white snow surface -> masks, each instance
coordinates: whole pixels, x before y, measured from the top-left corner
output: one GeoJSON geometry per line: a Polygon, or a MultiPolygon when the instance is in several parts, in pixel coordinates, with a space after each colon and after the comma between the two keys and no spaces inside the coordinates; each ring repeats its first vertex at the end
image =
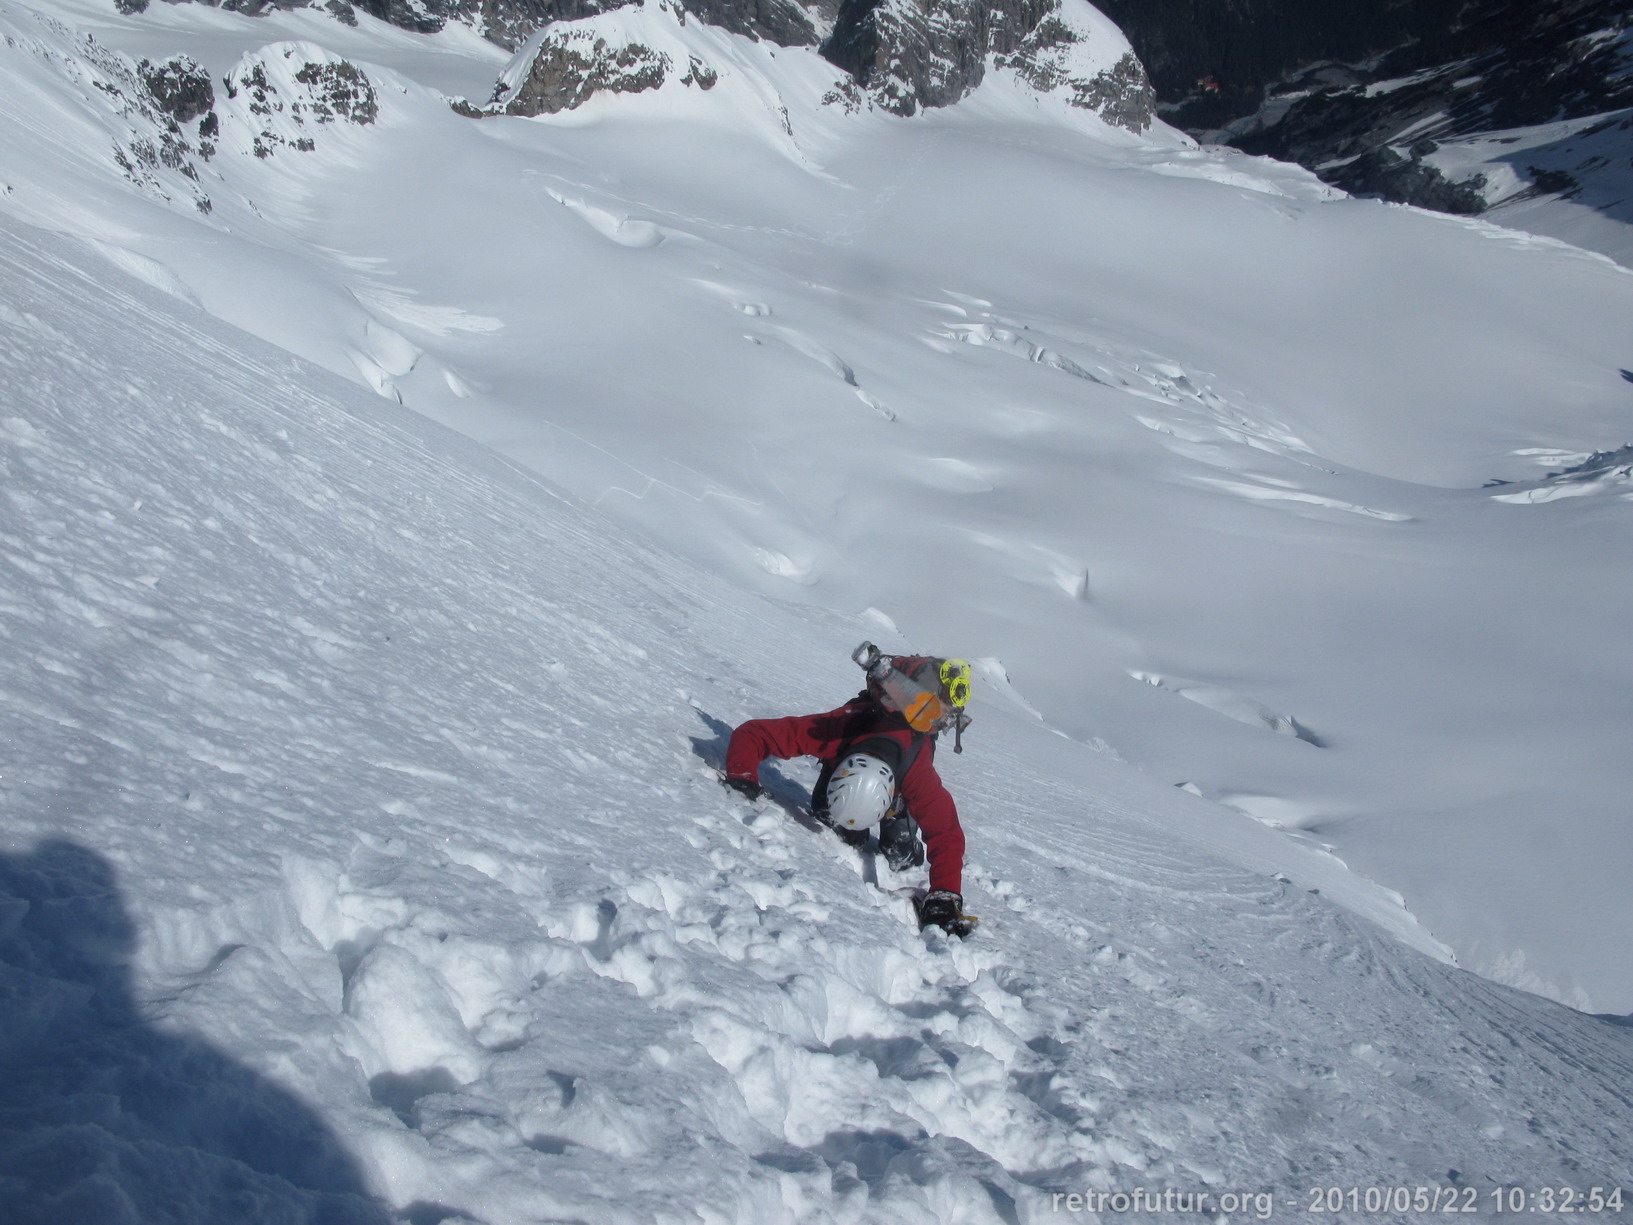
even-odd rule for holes
{"type": "Polygon", "coordinates": [[[821,103],[821,61],[645,12],[743,86],[612,97],[548,121],[459,118],[442,94],[485,96],[506,58],[457,29],[432,38],[303,11],[256,18],[185,4],[122,17],[95,0],[1,5],[0,543],[4,1006],[0,1181],[46,1220],[771,1221],[1036,1221],[1069,1191],[1256,1192],[1301,1211],[1317,1185],[1474,1187],[1629,1185],[1630,1030],[1513,987],[1602,1013],[1633,1011],[1629,929],[1627,484],[1547,476],[1629,440],[1631,278],[1605,258],[1508,230],[1338,197],[1299,169],[1120,131],[997,76],[961,106],[904,122],[821,103]],[[971,836],[966,894],[984,927],[963,945],[913,932],[892,874],[813,829],[801,803],[810,763],[783,766],[760,808],[725,798],[712,780],[729,726],[749,716],[826,708],[854,691],[848,651],[861,638],[980,661],[968,752],[940,760],[971,836]],[[189,53],[217,77],[218,150],[182,169],[133,154],[164,122],[133,101],[134,59],[189,53]],[[345,56],[368,73],[377,123],[318,122],[298,71],[345,56]],[[259,67],[278,92],[265,112],[220,88],[259,67]]]}
{"type": "Polygon", "coordinates": [[[801,767],[773,779],[776,804],[728,800],[714,779],[728,724],[767,705],[806,706],[850,680],[838,645],[880,625],[745,595],[469,442],[217,322],[53,239],[6,222],[4,253],[4,655],[6,1072],[0,1083],[0,1178],[28,1221],[186,1220],[693,1221],[1015,1222],[1053,1219],[1056,1192],[1240,1194],[1289,1211],[1325,1186],[1470,1187],[1482,1208],[1494,1186],[1625,1186],[1633,1033],[1433,960],[1354,914],[1354,879],[1334,860],[1058,736],[994,694],[983,704],[980,747],[944,767],[974,820],[967,892],[986,924],[965,944],[915,932],[889,872],[843,848],[803,814],[801,767]],[[162,1108],[141,1092],[144,1075],[163,1078],[162,1108]]]}

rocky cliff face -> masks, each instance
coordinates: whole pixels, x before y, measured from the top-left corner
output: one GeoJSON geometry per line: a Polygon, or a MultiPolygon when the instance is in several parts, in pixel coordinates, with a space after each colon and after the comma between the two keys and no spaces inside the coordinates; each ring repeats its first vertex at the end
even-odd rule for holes
{"type": "Polygon", "coordinates": [[[993,6],[970,0],[848,0],[842,6],[832,35],[822,48],[827,59],[844,69],[884,107],[898,114],[912,114],[921,107],[945,106],[964,97],[983,77],[988,53],[1011,54],[1057,5],[1050,0],[1006,0],[993,6]]]}
{"type": "Polygon", "coordinates": [[[1357,62],[1421,39],[1454,24],[1468,0],[1351,0],[1339,7],[1306,0],[1099,0],[1096,6],[1121,28],[1150,74],[1165,118],[1188,131],[1215,129],[1257,110],[1267,86],[1309,65],[1326,61],[1357,62]]]}
{"type": "Polygon", "coordinates": [[[1132,51],[1126,52],[1109,65],[1085,73],[1074,60],[1073,50],[1088,39],[1081,32],[1075,31],[1053,12],[1043,18],[1013,51],[996,55],[995,66],[1012,70],[1017,76],[1040,93],[1063,92],[1071,105],[1096,112],[1110,124],[1136,132],[1144,131],[1152,121],[1156,97],[1145,69],[1132,51]]]}
{"type": "MultiPolygon", "coordinates": [[[[491,40],[514,50],[534,32],[560,22],[574,21],[627,6],[639,0],[358,0],[359,7],[395,24],[410,25],[416,21],[439,27],[451,19],[469,23],[491,40]]],[[[681,7],[699,20],[742,35],[765,39],[783,46],[816,45],[834,20],[833,0],[804,5],[795,0],[680,0],[681,7]]]]}
{"type": "MultiPolygon", "coordinates": [[[[353,24],[359,11],[403,28],[426,33],[440,31],[450,22],[463,23],[507,50],[517,50],[531,35],[556,23],[581,20],[633,4],[639,0],[195,0],[212,6],[254,15],[277,9],[313,8],[326,10],[353,24]]],[[[834,0],[818,0],[807,6],[795,0],[682,0],[686,9],[703,21],[751,37],[768,39],[782,45],[816,45],[834,23],[834,0]]],[[[114,0],[123,12],[145,11],[152,0],[114,0]]]]}
{"type": "Polygon", "coordinates": [[[229,187],[221,172],[220,154],[235,154],[259,162],[303,157],[329,145],[340,150],[355,131],[376,124],[380,113],[379,93],[363,69],[311,43],[277,42],[243,57],[231,70],[216,78],[189,55],[135,60],[48,16],[39,15],[38,34],[20,38],[7,34],[3,44],[21,64],[57,75],[96,101],[82,152],[91,164],[105,157],[131,187],[152,201],[209,215],[217,209],[211,191],[244,201],[239,187],[229,187]]]}
{"type": "Polygon", "coordinates": [[[494,110],[510,115],[531,116],[555,113],[580,106],[597,92],[641,92],[661,87],[674,67],[671,56],[639,42],[612,43],[592,30],[570,29],[550,32],[540,44],[518,89],[496,94],[494,110]]]}
{"type": "Polygon", "coordinates": [[[971,0],[845,0],[832,33],[821,49],[826,58],[847,72],[863,92],[884,109],[902,115],[959,101],[982,82],[989,65],[1009,69],[1041,93],[1064,89],[1071,104],[1095,111],[1112,123],[1138,131],[1149,125],[1155,98],[1144,70],[1132,53],[1126,53],[1110,65],[1074,66],[1074,49],[1094,41],[1089,25],[1058,0],[1004,0],[996,4],[979,4],[971,0]]]}
{"type": "MultiPolygon", "coordinates": [[[[835,98],[846,105],[875,105],[902,116],[959,101],[979,85],[990,68],[1006,69],[1040,92],[1053,93],[1122,127],[1140,131],[1150,124],[1156,98],[1144,69],[1113,28],[1079,0],[761,0],[663,0],[669,9],[705,24],[776,45],[814,48],[851,78],[835,98]],[[1105,54],[1108,38],[1119,43],[1109,60],[1105,54]]],[[[610,38],[582,22],[640,4],[643,0],[198,0],[249,13],[296,7],[321,8],[352,22],[359,11],[415,31],[436,31],[450,22],[465,23],[499,45],[515,51],[543,31],[525,80],[504,80],[486,107],[462,106],[466,112],[535,115],[575,107],[598,92],[640,92],[677,78],[705,89],[715,70],[688,57],[675,58],[634,39],[610,38]]],[[[129,11],[144,9],[152,0],[116,0],[129,11]]]]}
{"type": "MultiPolygon", "coordinates": [[[[1612,123],[1628,119],[1614,114],[1633,106],[1633,57],[1629,56],[1633,6],[1625,0],[1476,0],[1465,7],[1456,25],[1362,62],[1314,64],[1268,87],[1261,107],[1217,133],[1241,149],[1303,163],[1340,187],[1452,212],[1476,213],[1514,193],[1514,183],[1493,183],[1485,172],[1472,171],[1455,181],[1437,156],[1444,146],[1517,129],[1602,117],[1612,123]]],[[[1566,192],[1579,183],[1576,174],[1543,158],[1514,167],[1524,181],[1521,190],[1566,192]]]]}
{"type": "MultiPolygon", "coordinates": [[[[1118,32],[1079,0],[1011,0],[1012,8],[976,5],[969,0],[844,0],[833,19],[830,34],[818,45],[813,32],[829,23],[826,11],[805,9],[812,38],[782,45],[814,46],[849,78],[826,99],[850,109],[870,104],[903,116],[960,101],[980,84],[990,69],[1006,70],[1038,93],[1053,94],[1118,126],[1141,132],[1151,123],[1155,98],[1143,69],[1118,32]]],[[[658,87],[668,78],[708,90],[717,71],[697,55],[661,52],[628,32],[616,37],[591,22],[556,25],[545,33],[522,80],[503,80],[489,107],[509,114],[532,115],[576,106],[598,91],[636,91],[658,87]]],[[[669,12],[695,13],[671,4],[669,12]]]]}
{"type": "Polygon", "coordinates": [[[1100,8],[1120,23],[1153,76],[1165,118],[1197,136],[1302,164],[1347,190],[1451,212],[1476,213],[1525,193],[1569,195],[1602,168],[1605,152],[1595,122],[1624,131],[1633,97],[1629,49],[1633,4],[1626,0],[1363,0],[1345,6],[1342,21],[1303,0],[1247,0],[1223,6],[1210,0],[1100,0],[1100,8]],[[1593,120],[1549,137],[1549,148],[1533,156],[1502,147],[1532,144],[1513,130],[1593,120]],[[1455,148],[1460,143],[1485,145],[1484,152],[1455,148]],[[1480,168],[1495,157],[1502,165],[1480,168]]]}

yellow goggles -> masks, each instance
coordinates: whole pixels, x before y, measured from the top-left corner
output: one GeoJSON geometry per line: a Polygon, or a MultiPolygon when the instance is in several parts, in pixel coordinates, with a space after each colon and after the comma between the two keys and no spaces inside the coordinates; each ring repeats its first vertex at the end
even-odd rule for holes
{"type": "Polygon", "coordinates": [[[943,661],[940,667],[940,680],[945,694],[953,707],[961,709],[965,706],[969,698],[971,679],[971,669],[969,664],[961,659],[948,659],[943,661]]]}

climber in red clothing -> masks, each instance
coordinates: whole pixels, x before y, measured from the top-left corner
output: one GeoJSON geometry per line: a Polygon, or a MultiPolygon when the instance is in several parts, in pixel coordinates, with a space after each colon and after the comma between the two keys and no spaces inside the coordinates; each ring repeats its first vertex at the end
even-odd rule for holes
{"type": "Polygon", "coordinates": [[[826,713],[747,721],[732,732],[722,783],[751,797],[760,795],[759,766],[768,758],[816,757],[823,763],[812,797],[812,812],[851,845],[866,845],[869,830],[877,825],[880,850],[893,870],[924,864],[927,846],[931,890],[919,906],[921,922],[964,934],[961,881],[965,841],[955,805],[933,765],[937,735],[946,729],[955,732],[955,752],[962,752],[961,737],[968,720],[963,709],[969,694],[970,668],[963,660],[913,656],[884,656],[870,643],[863,643],[852,656],[868,673],[867,689],[842,706],[826,713]]]}

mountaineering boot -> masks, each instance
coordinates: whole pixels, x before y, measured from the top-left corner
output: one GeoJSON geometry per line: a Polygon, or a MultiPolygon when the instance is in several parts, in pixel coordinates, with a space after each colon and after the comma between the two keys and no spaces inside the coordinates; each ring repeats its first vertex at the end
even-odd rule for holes
{"type": "Polygon", "coordinates": [[[916,826],[911,817],[904,814],[884,819],[878,826],[879,848],[889,867],[895,871],[902,871],[908,868],[922,865],[925,861],[925,851],[918,835],[916,826]]]}
{"type": "Polygon", "coordinates": [[[869,833],[868,829],[852,829],[836,824],[826,811],[819,810],[812,812],[817,821],[830,829],[848,846],[858,849],[864,848],[868,843],[869,833]]]}

